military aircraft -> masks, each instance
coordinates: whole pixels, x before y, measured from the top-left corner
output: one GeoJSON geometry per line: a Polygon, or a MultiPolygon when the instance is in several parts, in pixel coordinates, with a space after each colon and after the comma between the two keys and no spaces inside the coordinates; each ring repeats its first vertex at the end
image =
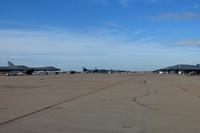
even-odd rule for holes
{"type": "Polygon", "coordinates": [[[152,72],[163,74],[165,73],[178,74],[191,74],[189,75],[194,74],[200,74],[200,64],[195,65],[181,64],[177,64],[179,65],[169,66],[165,68],[159,69],[152,72]]]}
{"type": "Polygon", "coordinates": [[[84,66],[83,69],[83,73],[126,73],[130,71],[118,70],[114,70],[110,69],[110,70],[103,69],[99,69],[95,68],[94,70],[85,68],[84,66]]]}
{"type": "Polygon", "coordinates": [[[24,73],[28,75],[31,75],[33,72],[38,71],[60,71],[60,69],[50,66],[46,67],[29,67],[22,65],[16,65],[9,61],[8,62],[8,66],[1,66],[0,68],[0,72],[11,73],[15,73],[20,72],[24,73]]]}

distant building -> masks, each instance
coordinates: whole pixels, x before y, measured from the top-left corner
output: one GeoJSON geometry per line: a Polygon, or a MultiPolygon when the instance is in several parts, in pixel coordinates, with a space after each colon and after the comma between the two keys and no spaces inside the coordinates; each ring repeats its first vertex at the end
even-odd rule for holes
{"type": "Polygon", "coordinates": [[[181,65],[170,66],[165,68],[159,69],[153,72],[155,72],[161,74],[169,73],[170,74],[189,74],[191,75],[196,74],[200,74],[200,64],[195,65],[191,65],[179,64],[181,65]]]}

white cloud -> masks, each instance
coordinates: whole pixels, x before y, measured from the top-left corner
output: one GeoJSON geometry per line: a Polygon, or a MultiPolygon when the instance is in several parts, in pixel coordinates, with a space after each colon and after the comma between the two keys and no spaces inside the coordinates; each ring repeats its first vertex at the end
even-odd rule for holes
{"type": "Polygon", "coordinates": [[[124,26],[118,23],[110,21],[104,23],[105,25],[106,26],[117,29],[119,28],[123,28],[124,26]]]}
{"type": "Polygon", "coordinates": [[[149,36],[145,37],[144,34],[148,34],[143,31],[139,30],[130,30],[129,32],[125,31],[112,32],[113,28],[105,28],[99,27],[95,29],[82,32],[75,31],[71,30],[60,30],[60,28],[49,28],[45,27],[45,29],[36,30],[28,29],[24,30],[16,29],[0,29],[0,57],[1,63],[10,60],[20,64],[24,64],[49,65],[59,65],[64,69],[66,65],[76,70],[81,68],[81,66],[98,67],[106,67],[115,66],[115,68],[131,68],[129,64],[130,57],[139,61],[137,57],[142,54],[146,55],[147,54],[155,53],[158,49],[157,49],[149,43],[149,36]],[[136,38],[132,38],[133,35],[136,38]],[[124,64],[122,66],[119,64],[124,64]],[[143,37],[140,36],[143,35],[143,37]]]}
{"type": "Polygon", "coordinates": [[[89,1],[93,4],[102,5],[106,6],[104,5],[110,5],[113,3],[111,2],[116,2],[120,4],[120,5],[125,7],[128,6],[130,2],[131,2],[136,0],[91,0],[89,1]]]}
{"type": "Polygon", "coordinates": [[[141,1],[142,1],[146,3],[155,3],[159,1],[160,0],[90,0],[90,3],[104,6],[112,5],[113,2],[117,2],[118,3],[122,6],[125,7],[130,6],[128,5],[134,2],[141,1]]]}
{"type": "Polygon", "coordinates": [[[177,42],[177,45],[180,46],[200,46],[200,40],[184,40],[177,42]]]}
{"type": "Polygon", "coordinates": [[[128,4],[132,1],[134,0],[119,0],[119,3],[123,6],[125,7],[129,5],[128,4]]]}
{"type": "Polygon", "coordinates": [[[200,4],[197,4],[193,5],[193,8],[197,8],[195,9],[200,8],[200,4]]]}
{"type": "Polygon", "coordinates": [[[158,2],[160,0],[144,0],[144,1],[152,3],[158,2]]]}
{"type": "Polygon", "coordinates": [[[196,20],[198,19],[199,21],[200,17],[200,13],[190,12],[186,12],[184,13],[165,13],[158,15],[150,16],[150,18],[152,18],[154,20],[196,20]]]}
{"type": "Polygon", "coordinates": [[[103,5],[105,5],[103,6],[108,5],[108,2],[111,0],[90,0],[91,5],[92,4],[103,5]]]}
{"type": "MultiPolygon", "coordinates": [[[[125,30],[125,28],[120,28],[117,32],[113,32],[113,28],[98,27],[88,30],[80,32],[72,30],[64,30],[60,28],[52,27],[49,28],[45,27],[45,29],[36,30],[28,29],[24,30],[16,29],[0,29],[0,63],[5,62],[9,60],[16,62],[18,64],[35,65],[39,66],[46,65],[54,65],[69,70],[80,70],[82,66],[84,66],[92,68],[96,67],[105,68],[122,69],[139,70],[156,69],[151,66],[155,66],[164,60],[166,60],[173,56],[179,57],[178,52],[181,56],[182,53],[190,55],[194,51],[186,51],[182,48],[177,49],[173,47],[164,46],[160,43],[156,42],[156,38],[158,38],[158,35],[141,30],[132,30],[134,29],[125,30]],[[155,60],[152,62],[146,63],[150,60],[155,60]]],[[[195,54],[191,55],[195,57],[195,54]]]]}

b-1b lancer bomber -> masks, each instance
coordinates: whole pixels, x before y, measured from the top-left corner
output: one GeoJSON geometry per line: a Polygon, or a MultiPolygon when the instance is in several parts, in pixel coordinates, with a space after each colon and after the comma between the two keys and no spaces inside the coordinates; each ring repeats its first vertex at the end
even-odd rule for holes
{"type": "Polygon", "coordinates": [[[38,71],[46,71],[44,72],[52,71],[50,72],[54,71],[57,72],[55,71],[60,71],[60,69],[50,66],[44,67],[29,67],[22,65],[14,65],[12,62],[8,61],[8,66],[0,66],[0,72],[3,73],[11,74],[12,73],[15,75],[17,75],[17,73],[24,73],[28,75],[31,75],[33,72],[38,71]]]}
{"type": "Polygon", "coordinates": [[[95,68],[94,70],[85,68],[84,66],[83,68],[83,73],[127,73],[130,71],[120,70],[114,70],[110,69],[110,70],[103,69],[99,69],[95,68]]]}

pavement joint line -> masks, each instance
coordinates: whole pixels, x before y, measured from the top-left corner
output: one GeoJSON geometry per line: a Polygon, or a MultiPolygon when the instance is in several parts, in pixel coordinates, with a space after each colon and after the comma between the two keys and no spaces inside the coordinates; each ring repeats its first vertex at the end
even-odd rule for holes
{"type": "Polygon", "coordinates": [[[183,87],[179,86],[176,84],[172,83],[172,85],[176,86],[177,88],[181,89],[186,92],[189,93],[194,96],[198,98],[200,98],[200,95],[197,94],[183,87]]]}
{"type": "MultiPolygon", "coordinates": [[[[152,94],[156,94],[158,92],[156,90],[152,92],[149,92],[145,91],[148,93],[143,94],[145,95],[132,97],[134,103],[135,103],[145,108],[150,109],[155,111],[159,111],[157,108],[151,107],[144,104],[138,101],[137,99],[142,98],[148,96],[152,94]]],[[[143,82],[144,84],[145,89],[147,86],[147,80],[146,80],[143,82]]]]}
{"type": "Polygon", "coordinates": [[[34,111],[23,115],[17,117],[6,121],[0,123],[0,126],[2,126],[18,120],[33,115],[41,112],[52,108],[56,106],[61,104],[70,102],[86,96],[87,96],[98,93],[99,92],[106,90],[115,86],[117,86],[130,81],[134,79],[133,78],[129,78],[129,79],[117,82],[118,83],[114,83],[105,87],[98,89],[94,91],[93,91],[83,94],[80,95],[72,98],[70,99],[64,100],[62,101],[48,106],[34,111]]]}
{"type": "MultiPolygon", "coordinates": [[[[170,84],[173,86],[174,86],[192,95],[198,98],[200,98],[200,95],[197,94],[183,87],[171,82],[167,82],[170,84]]],[[[162,79],[163,81],[163,78],[159,78],[162,79]]]]}
{"type": "Polygon", "coordinates": [[[142,96],[137,97],[133,97],[133,102],[134,102],[143,107],[149,109],[156,111],[159,111],[157,108],[151,107],[144,104],[138,101],[137,99],[147,96],[153,94],[157,93],[155,92],[152,92],[148,93],[142,96]]]}

